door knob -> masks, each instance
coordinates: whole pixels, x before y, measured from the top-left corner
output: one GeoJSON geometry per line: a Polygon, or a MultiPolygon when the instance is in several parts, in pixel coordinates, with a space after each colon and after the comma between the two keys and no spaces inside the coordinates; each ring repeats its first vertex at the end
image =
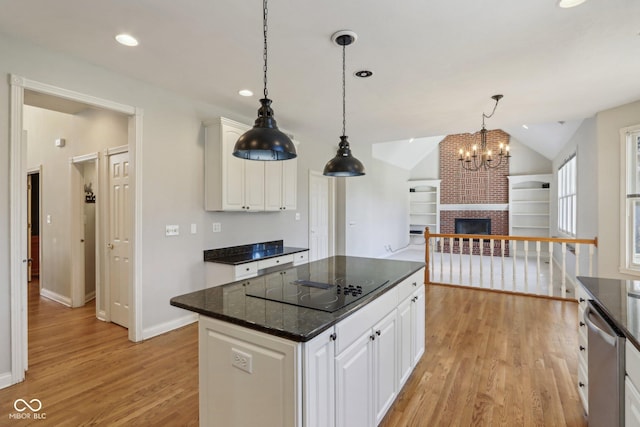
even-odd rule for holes
{"type": "Polygon", "coordinates": [[[108,249],[113,249],[114,247],[112,243],[108,243],[107,246],[108,249]]]}

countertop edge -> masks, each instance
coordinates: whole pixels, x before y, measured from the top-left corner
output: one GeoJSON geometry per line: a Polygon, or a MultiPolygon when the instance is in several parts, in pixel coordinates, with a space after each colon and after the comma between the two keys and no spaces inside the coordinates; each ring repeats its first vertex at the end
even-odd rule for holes
{"type": "Polygon", "coordinates": [[[204,260],[204,262],[215,263],[227,265],[240,265],[258,261],[263,260],[284,256],[301,252],[309,251],[309,248],[287,247],[283,247],[283,253],[278,254],[268,255],[258,258],[245,260],[241,261],[224,261],[224,257],[217,260],[204,260]]]}

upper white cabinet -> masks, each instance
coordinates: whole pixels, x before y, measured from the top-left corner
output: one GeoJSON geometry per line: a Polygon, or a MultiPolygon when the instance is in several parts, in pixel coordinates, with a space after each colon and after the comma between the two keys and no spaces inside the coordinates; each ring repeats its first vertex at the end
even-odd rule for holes
{"type": "Polygon", "coordinates": [[[509,219],[510,235],[519,236],[549,237],[550,192],[549,185],[552,179],[552,174],[539,174],[537,175],[529,175],[509,176],[509,219]]]}
{"type": "Polygon", "coordinates": [[[216,211],[255,211],[295,209],[297,198],[297,160],[267,162],[241,159],[232,155],[233,148],[238,138],[251,127],[222,117],[205,125],[205,210],[216,211]]]}
{"type": "Polygon", "coordinates": [[[265,210],[270,211],[284,210],[289,209],[289,210],[296,209],[297,203],[297,159],[279,161],[265,162],[265,210]]]}

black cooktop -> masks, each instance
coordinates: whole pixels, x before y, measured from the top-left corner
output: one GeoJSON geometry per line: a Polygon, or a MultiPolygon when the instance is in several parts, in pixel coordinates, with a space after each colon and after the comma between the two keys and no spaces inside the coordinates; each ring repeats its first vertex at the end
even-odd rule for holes
{"type": "Polygon", "coordinates": [[[333,312],[354,302],[389,282],[389,280],[377,280],[373,278],[356,274],[339,275],[323,273],[314,274],[308,270],[302,272],[298,270],[283,270],[277,275],[272,275],[262,280],[253,280],[246,284],[245,295],[328,312],[333,312]]]}

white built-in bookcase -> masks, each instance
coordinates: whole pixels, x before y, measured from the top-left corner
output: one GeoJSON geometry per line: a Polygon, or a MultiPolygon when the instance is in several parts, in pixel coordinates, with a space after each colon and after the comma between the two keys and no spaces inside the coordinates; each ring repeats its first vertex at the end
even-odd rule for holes
{"type": "Polygon", "coordinates": [[[539,174],[535,175],[525,175],[509,176],[509,234],[516,236],[549,237],[550,233],[550,184],[552,180],[552,174],[539,174]]]}
{"type": "Polygon", "coordinates": [[[416,180],[408,181],[409,201],[409,230],[410,236],[422,236],[424,232],[425,227],[429,227],[431,233],[439,233],[440,227],[440,184],[441,180],[435,179],[433,180],[416,180]]]}

